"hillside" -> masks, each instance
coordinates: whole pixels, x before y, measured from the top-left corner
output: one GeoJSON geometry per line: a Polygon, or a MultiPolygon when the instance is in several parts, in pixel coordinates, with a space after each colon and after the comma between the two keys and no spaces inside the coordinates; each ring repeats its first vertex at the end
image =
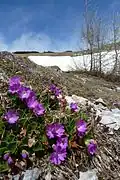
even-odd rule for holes
{"type": "Polygon", "coordinates": [[[15,56],[10,53],[4,52],[0,54],[0,69],[9,77],[15,74],[22,75],[25,80],[28,81],[29,84],[33,86],[33,84],[38,92],[44,86],[48,83],[50,83],[50,79],[54,78],[54,81],[64,88],[66,93],[71,95],[72,94],[77,94],[75,95],[86,97],[91,99],[96,98],[96,99],[100,97],[102,98],[109,103],[114,101],[116,100],[120,101],[120,92],[117,92],[117,88],[119,85],[118,83],[114,83],[110,82],[98,77],[98,78],[87,74],[76,72],[67,72],[69,73],[54,70],[54,68],[50,67],[46,67],[38,66],[32,62],[28,59],[15,56]],[[36,82],[40,82],[37,85],[36,82]]]}
{"type": "MultiPolygon", "coordinates": [[[[120,102],[120,89],[119,84],[108,81],[85,73],[71,72],[63,72],[59,70],[54,69],[54,67],[47,67],[39,66],[35,64],[25,57],[24,58],[7,52],[1,52],[0,55],[0,113],[6,109],[4,108],[9,108],[11,103],[7,95],[8,83],[9,78],[15,75],[21,76],[24,82],[35,90],[36,93],[40,94],[42,92],[41,96],[45,96],[46,91],[45,90],[51,82],[51,80],[54,80],[54,83],[59,85],[62,89],[65,95],[70,98],[74,95],[74,97],[79,96],[83,101],[79,102],[81,107],[82,111],[86,111],[90,118],[89,128],[94,128],[94,136],[98,144],[98,150],[96,155],[93,159],[86,156],[86,152],[83,151],[83,153],[78,149],[82,148],[80,146],[77,150],[70,151],[71,156],[68,157],[66,162],[59,166],[50,166],[47,156],[36,160],[33,154],[31,158],[33,162],[32,168],[39,168],[39,179],[54,180],[82,180],[78,173],[93,169],[97,171],[97,176],[96,180],[100,179],[107,180],[119,180],[120,176],[120,168],[119,163],[120,155],[119,150],[120,146],[119,129],[113,129],[111,135],[111,130],[103,124],[99,123],[101,118],[95,113],[102,111],[102,109],[108,110],[108,108],[113,108],[113,102],[120,102]],[[101,98],[104,100],[102,101],[95,101],[99,98],[101,98]],[[88,105],[85,103],[87,98],[88,105]]],[[[56,110],[57,111],[53,111],[54,118],[59,115],[63,118],[64,114],[56,110]]],[[[30,166],[25,169],[31,170],[30,166]]],[[[3,177],[3,173],[0,173],[0,176],[3,177]]],[[[9,172],[5,175],[11,175],[9,172]]],[[[115,119],[119,118],[117,115],[115,119]]],[[[24,172],[21,168],[20,171],[24,172]]],[[[73,143],[73,147],[75,146],[73,143]]]]}

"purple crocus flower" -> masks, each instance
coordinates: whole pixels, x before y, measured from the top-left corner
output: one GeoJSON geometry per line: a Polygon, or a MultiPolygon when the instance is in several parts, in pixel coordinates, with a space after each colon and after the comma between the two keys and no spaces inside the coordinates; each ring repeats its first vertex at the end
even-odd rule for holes
{"type": "Polygon", "coordinates": [[[10,77],[9,84],[9,92],[13,94],[17,93],[21,85],[20,78],[19,76],[15,76],[11,78],[10,77]]]}
{"type": "Polygon", "coordinates": [[[71,110],[74,112],[75,112],[79,109],[78,108],[77,104],[72,102],[70,105],[71,110]]]}
{"type": "Polygon", "coordinates": [[[6,153],[5,155],[4,153],[3,159],[6,160],[9,158],[10,154],[11,153],[6,153]]]}
{"type": "Polygon", "coordinates": [[[21,154],[22,158],[25,159],[28,157],[28,154],[24,152],[24,153],[21,154]]]}
{"type": "Polygon", "coordinates": [[[62,124],[57,123],[53,123],[48,125],[47,124],[46,131],[47,135],[49,139],[56,138],[57,137],[61,137],[64,133],[65,132],[64,127],[62,124]]]}
{"type": "Polygon", "coordinates": [[[27,105],[29,109],[34,109],[37,105],[39,102],[37,101],[35,96],[31,96],[33,97],[28,98],[26,102],[27,102],[27,105]]]}
{"type": "Polygon", "coordinates": [[[78,133],[78,136],[83,137],[85,134],[87,130],[87,123],[83,120],[79,119],[81,120],[77,121],[76,125],[78,133]]]}
{"type": "Polygon", "coordinates": [[[7,161],[9,165],[13,163],[13,159],[9,156],[9,159],[8,157],[7,161]]]}
{"type": "Polygon", "coordinates": [[[54,93],[56,95],[54,96],[59,96],[61,93],[62,92],[61,89],[56,86],[57,85],[51,84],[50,87],[50,91],[54,93]]]}
{"type": "Polygon", "coordinates": [[[33,112],[34,112],[36,116],[43,116],[45,113],[45,109],[41,103],[36,103],[34,110],[33,108],[33,112]]]}
{"type": "Polygon", "coordinates": [[[97,149],[97,145],[95,141],[96,140],[91,139],[88,144],[87,146],[88,150],[88,153],[92,155],[94,155],[95,154],[97,149]]]}
{"type": "MultiPolygon", "coordinates": [[[[59,138],[58,137],[56,145],[59,146],[63,149],[66,149],[68,146],[68,137],[64,136],[59,138]]],[[[53,146],[54,151],[55,149],[56,146],[55,147],[53,146]]]]}
{"type": "Polygon", "coordinates": [[[55,123],[54,126],[55,137],[60,137],[64,134],[65,130],[63,125],[58,123],[55,123]]]}
{"type": "Polygon", "coordinates": [[[56,85],[52,84],[51,84],[49,89],[50,89],[51,92],[55,92],[56,88],[56,85]]]}
{"type": "Polygon", "coordinates": [[[46,129],[46,133],[49,139],[51,139],[55,137],[54,126],[54,124],[50,124],[48,125],[47,125],[46,129]]]}
{"type": "Polygon", "coordinates": [[[30,88],[23,86],[21,86],[18,92],[18,94],[21,100],[26,100],[31,97],[34,96],[35,96],[35,94],[30,88]]]}
{"type": "Polygon", "coordinates": [[[62,149],[61,146],[56,146],[56,144],[54,149],[56,150],[51,154],[50,158],[50,162],[56,165],[62,164],[60,163],[63,161],[64,161],[67,155],[66,149],[62,149]]]}
{"type": "Polygon", "coordinates": [[[14,124],[18,121],[19,117],[18,112],[17,112],[14,110],[10,110],[4,115],[4,119],[10,124],[14,124]]]}
{"type": "Polygon", "coordinates": [[[13,77],[9,79],[9,85],[11,86],[15,84],[20,84],[21,80],[22,79],[18,76],[13,76],[13,77]]]}
{"type": "Polygon", "coordinates": [[[55,90],[55,96],[59,96],[61,93],[62,92],[61,89],[57,88],[55,90]]]}

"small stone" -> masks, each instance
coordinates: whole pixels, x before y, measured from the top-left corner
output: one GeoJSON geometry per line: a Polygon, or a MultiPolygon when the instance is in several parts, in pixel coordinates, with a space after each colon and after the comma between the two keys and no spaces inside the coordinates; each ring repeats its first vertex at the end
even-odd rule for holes
{"type": "Polygon", "coordinates": [[[45,177],[45,180],[51,180],[52,176],[50,172],[49,171],[45,177]]]}
{"type": "Polygon", "coordinates": [[[24,167],[26,166],[26,163],[23,161],[21,161],[20,164],[23,168],[24,167]]]}
{"type": "Polygon", "coordinates": [[[81,105],[86,105],[87,101],[88,103],[88,99],[86,99],[86,98],[74,95],[72,95],[72,99],[77,103],[81,105]]]}
{"type": "Polygon", "coordinates": [[[103,105],[104,106],[106,106],[106,103],[102,100],[104,99],[100,98],[96,100],[95,99],[95,104],[99,104],[99,103],[103,105]]]}
{"type": "Polygon", "coordinates": [[[98,178],[96,174],[96,170],[92,169],[94,170],[89,170],[85,172],[80,172],[80,176],[79,180],[98,180],[98,178]]]}
{"type": "Polygon", "coordinates": [[[20,175],[19,174],[14,176],[13,175],[13,180],[19,180],[20,179],[20,175]]]}
{"type": "Polygon", "coordinates": [[[37,180],[39,177],[41,172],[40,169],[36,168],[32,169],[34,170],[26,170],[24,173],[24,175],[23,180],[37,180]]]}
{"type": "Polygon", "coordinates": [[[39,170],[41,169],[35,168],[33,170],[33,179],[38,179],[40,175],[41,171],[39,170]]]}

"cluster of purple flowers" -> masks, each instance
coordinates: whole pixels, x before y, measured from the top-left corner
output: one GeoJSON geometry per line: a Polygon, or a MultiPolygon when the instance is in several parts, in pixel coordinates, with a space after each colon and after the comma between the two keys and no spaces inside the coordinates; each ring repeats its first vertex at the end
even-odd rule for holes
{"type": "Polygon", "coordinates": [[[51,84],[49,89],[50,89],[51,92],[57,97],[59,97],[62,93],[61,89],[56,86],[55,84],[51,84]]]}
{"type": "Polygon", "coordinates": [[[13,160],[10,155],[10,153],[5,153],[7,154],[4,154],[3,158],[6,162],[7,160],[7,162],[9,165],[13,164],[14,161],[13,160]]]}
{"type": "Polygon", "coordinates": [[[9,81],[9,92],[12,94],[17,94],[20,99],[25,102],[28,108],[32,110],[33,110],[34,114],[37,116],[43,116],[45,113],[45,109],[41,103],[39,103],[36,97],[35,92],[28,87],[24,86],[21,82],[21,81],[20,77],[16,76],[12,77],[9,81]]]}
{"type": "Polygon", "coordinates": [[[48,125],[47,125],[46,129],[46,133],[49,139],[55,138],[56,140],[56,144],[53,144],[53,152],[50,157],[51,164],[52,163],[56,165],[62,164],[60,163],[63,162],[65,159],[67,155],[68,139],[65,135],[64,132],[65,134],[65,130],[63,125],[58,123],[53,123],[48,125]]]}
{"type": "MultiPolygon", "coordinates": [[[[3,157],[4,160],[7,161],[8,165],[10,165],[14,163],[14,162],[9,152],[7,153],[5,153],[3,157]]],[[[21,156],[23,159],[27,159],[28,157],[28,153],[27,152],[23,150],[21,154],[21,156]]]]}
{"type": "MultiPolygon", "coordinates": [[[[55,139],[56,143],[52,145],[53,151],[50,156],[50,162],[56,165],[60,165],[65,159],[67,155],[68,142],[68,138],[65,134],[65,130],[63,125],[59,123],[55,122],[57,123],[48,124],[46,127],[46,134],[49,140],[50,139],[55,139]]],[[[23,85],[20,78],[21,77],[15,76],[9,80],[9,92],[14,95],[15,93],[20,99],[20,100],[24,102],[30,110],[32,110],[35,115],[38,116],[43,116],[45,113],[45,109],[42,104],[38,102],[35,92],[30,88],[23,85]]],[[[87,133],[87,123],[83,119],[79,119],[76,123],[76,127],[77,135],[79,138],[83,138],[87,133]]],[[[17,111],[13,109],[12,109],[5,113],[4,118],[9,124],[15,124],[19,119],[19,115],[17,111]]],[[[95,140],[91,139],[85,141],[89,155],[93,155],[96,153],[97,147],[95,140]]],[[[50,92],[52,92],[57,98],[62,100],[61,95],[62,97],[62,91],[55,84],[51,84],[50,88],[50,92]]],[[[10,154],[11,153],[8,153],[4,154],[3,159],[10,165],[14,163],[14,162],[10,154]]],[[[75,103],[71,103],[70,106],[72,112],[77,112],[78,110],[78,105],[75,103]]],[[[27,159],[28,157],[28,152],[27,152],[23,150],[21,154],[22,159],[27,159]]]]}

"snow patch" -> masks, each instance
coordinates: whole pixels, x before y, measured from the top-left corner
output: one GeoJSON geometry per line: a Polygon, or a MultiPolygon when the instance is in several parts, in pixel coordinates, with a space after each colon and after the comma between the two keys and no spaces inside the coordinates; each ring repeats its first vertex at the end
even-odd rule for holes
{"type": "MultiPolygon", "coordinates": [[[[85,67],[88,71],[90,67],[90,55],[80,55],[82,56],[77,56],[73,57],[69,56],[30,56],[28,57],[30,60],[38,65],[45,66],[43,67],[50,66],[57,66],[63,71],[68,71],[79,68],[80,69],[84,69],[85,67]]],[[[105,72],[110,72],[113,67],[115,60],[115,52],[113,51],[108,52],[106,51],[107,52],[102,52],[102,70],[105,72]]],[[[94,56],[97,62],[98,57],[99,57],[97,52],[96,54],[95,52],[94,56]]],[[[120,52],[120,51],[118,51],[118,55],[120,52]]]]}

